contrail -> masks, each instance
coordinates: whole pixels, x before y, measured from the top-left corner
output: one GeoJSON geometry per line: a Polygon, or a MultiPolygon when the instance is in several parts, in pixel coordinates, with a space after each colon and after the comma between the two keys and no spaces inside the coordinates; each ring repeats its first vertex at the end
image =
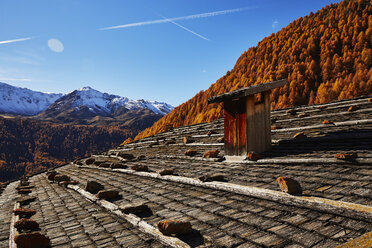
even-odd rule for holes
{"type": "Polygon", "coordinates": [[[233,9],[218,11],[206,13],[192,15],[179,17],[162,19],[158,20],[149,21],[132,23],[128,24],[113,26],[98,29],[101,30],[108,30],[113,29],[126,28],[140,26],[153,24],[157,24],[178,21],[182,20],[186,20],[202,18],[211,17],[215,16],[228,14],[231,13],[243,11],[248,9],[250,8],[236,8],[238,9],[233,9]]]}
{"type": "Polygon", "coordinates": [[[28,38],[23,38],[11,40],[0,41],[0,45],[3,44],[12,43],[17,42],[24,41],[32,39],[32,37],[26,37],[28,38]]]}
{"type": "Polygon", "coordinates": [[[31,82],[32,80],[33,79],[23,78],[0,78],[0,81],[18,81],[27,82],[31,82]]]}
{"type": "Polygon", "coordinates": [[[160,15],[160,16],[164,18],[164,20],[165,20],[172,23],[185,30],[205,40],[210,41],[209,39],[189,29],[179,24],[164,16],[160,15]]]}

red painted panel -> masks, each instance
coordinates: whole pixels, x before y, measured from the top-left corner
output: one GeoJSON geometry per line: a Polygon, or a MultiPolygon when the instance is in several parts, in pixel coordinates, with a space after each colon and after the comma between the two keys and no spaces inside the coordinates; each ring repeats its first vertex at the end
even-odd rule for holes
{"type": "Polygon", "coordinates": [[[238,143],[238,155],[242,155],[245,154],[246,150],[246,114],[245,112],[238,115],[239,120],[238,123],[239,136],[238,137],[239,142],[238,143]]]}
{"type": "Polygon", "coordinates": [[[235,124],[236,122],[234,116],[232,116],[229,112],[225,110],[224,112],[225,114],[225,122],[224,126],[225,130],[225,150],[228,151],[233,151],[235,146],[235,124]]]}
{"type": "Polygon", "coordinates": [[[246,153],[246,121],[245,102],[244,98],[239,100],[225,102],[224,111],[224,116],[225,148],[225,155],[242,155],[246,153]]]}

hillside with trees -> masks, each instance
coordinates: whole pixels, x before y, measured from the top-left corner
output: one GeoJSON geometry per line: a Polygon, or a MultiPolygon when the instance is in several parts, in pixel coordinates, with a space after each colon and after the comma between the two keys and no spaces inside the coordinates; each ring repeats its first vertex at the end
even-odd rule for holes
{"type": "Polygon", "coordinates": [[[345,0],[337,4],[328,5],[315,13],[311,13],[294,21],[286,27],[259,42],[257,46],[250,48],[240,56],[233,69],[220,78],[205,91],[201,91],[191,99],[177,107],[170,113],[159,120],[151,127],[137,135],[136,140],[145,137],[168,130],[169,128],[203,122],[209,122],[221,117],[223,113],[223,104],[207,104],[207,98],[244,87],[287,78],[290,84],[272,91],[272,109],[331,102],[331,101],[351,98],[362,95],[372,94],[372,51],[371,47],[372,39],[372,11],[371,0],[345,0]]]}
{"type": "Polygon", "coordinates": [[[58,124],[26,118],[4,118],[0,117],[0,135],[1,139],[0,146],[0,181],[4,181],[19,177],[25,174],[29,174],[58,165],[62,165],[75,159],[87,156],[93,153],[98,153],[119,145],[125,139],[136,134],[138,130],[130,130],[122,128],[118,126],[102,127],[79,125],[58,124]]]}

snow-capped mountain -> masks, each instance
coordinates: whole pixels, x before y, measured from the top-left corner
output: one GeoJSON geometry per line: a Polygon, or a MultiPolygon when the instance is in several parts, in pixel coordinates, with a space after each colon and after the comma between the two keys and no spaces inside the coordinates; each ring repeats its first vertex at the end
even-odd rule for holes
{"type": "Polygon", "coordinates": [[[74,107],[79,107],[84,106],[88,107],[90,111],[98,113],[104,113],[111,114],[115,112],[118,108],[124,107],[129,110],[148,109],[157,114],[165,115],[170,112],[174,107],[166,103],[153,101],[147,101],[142,99],[138,100],[132,100],[128,98],[101,92],[87,86],[80,89],[74,91],[68,94],[61,98],[56,101],[56,105],[70,104],[74,107]]]}
{"type": "Polygon", "coordinates": [[[78,117],[111,116],[115,116],[119,112],[121,113],[133,110],[147,109],[156,114],[164,115],[170,112],[174,106],[162,102],[141,100],[132,100],[128,98],[101,92],[94,89],[88,86],[74,91],[68,94],[54,94],[38,92],[23,88],[15,87],[4,83],[0,83],[0,112],[24,115],[34,115],[39,114],[39,116],[51,118],[67,111],[71,115],[78,117]]]}
{"type": "Polygon", "coordinates": [[[156,114],[164,115],[170,112],[174,107],[166,103],[153,101],[137,100],[132,100],[128,98],[101,92],[91,88],[92,87],[87,86],[72,92],[63,96],[53,103],[46,111],[60,112],[69,109],[71,113],[71,111],[77,112],[81,111],[90,112],[90,115],[109,116],[115,115],[115,112],[120,109],[124,108],[128,110],[148,109],[156,114]]]}
{"type": "Polygon", "coordinates": [[[6,113],[24,115],[34,115],[40,113],[46,109],[54,102],[62,96],[62,94],[56,94],[39,92],[30,90],[26,88],[15,87],[5,83],[0,82],[0,113],[6,113]]]}

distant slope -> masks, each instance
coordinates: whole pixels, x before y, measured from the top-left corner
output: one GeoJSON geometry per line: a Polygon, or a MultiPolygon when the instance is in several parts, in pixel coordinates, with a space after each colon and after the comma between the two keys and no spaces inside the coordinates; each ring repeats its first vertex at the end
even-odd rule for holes
{"type": "Polygon", "coordinates": [[[37,114],[46,109],[55,101],[63,95],[61,94],[44,93],[30,90],[26,88],[22,88],[13,86],[5,83],[0,82],[0,113],[5,113],[23,115],[28,116],[37,114]]]}
{"type": "Polygon", "coordinates": [[[48,122],[39,121],[26,118],[12,118],[6,119],[0,117],[0,135],[1,139],[0,146],[0,181],[4,181],[30,173],[36,172],[40,170],[69,162],[75,159],[90,155],[90,154],[100,152],[119,145],[126,138],[135,134],[131,130],[123,129],[119,127],[101,127],[83,126],[60,124],[52,124],[48,122]]]}
{"type": "Polygon", "coordinates": [[[201,91],[191,99],[176,108],[169,114],[163,117],[151,127],[137,135],[136,139],[146,137],[166,130],[171,127],[211,121],[222,116],[223,111],[222,104],[207,105],[207,98],[252,85],[287,78],[290,83],[286,86],[272,91],[272,109],[308,104],[321,103],[350,98],[366,94],[372,94],[372,51],[371,47],[372,39],[372,9],[370,0],[345,0],[338,4],[333,4],[322,9],[315,14],[311,13],[307,16],[296,20],[278,32],[265,38],[255,47],[250,48],[240,56],[233,69],[211,86],[205,91],[201,91]]]}

